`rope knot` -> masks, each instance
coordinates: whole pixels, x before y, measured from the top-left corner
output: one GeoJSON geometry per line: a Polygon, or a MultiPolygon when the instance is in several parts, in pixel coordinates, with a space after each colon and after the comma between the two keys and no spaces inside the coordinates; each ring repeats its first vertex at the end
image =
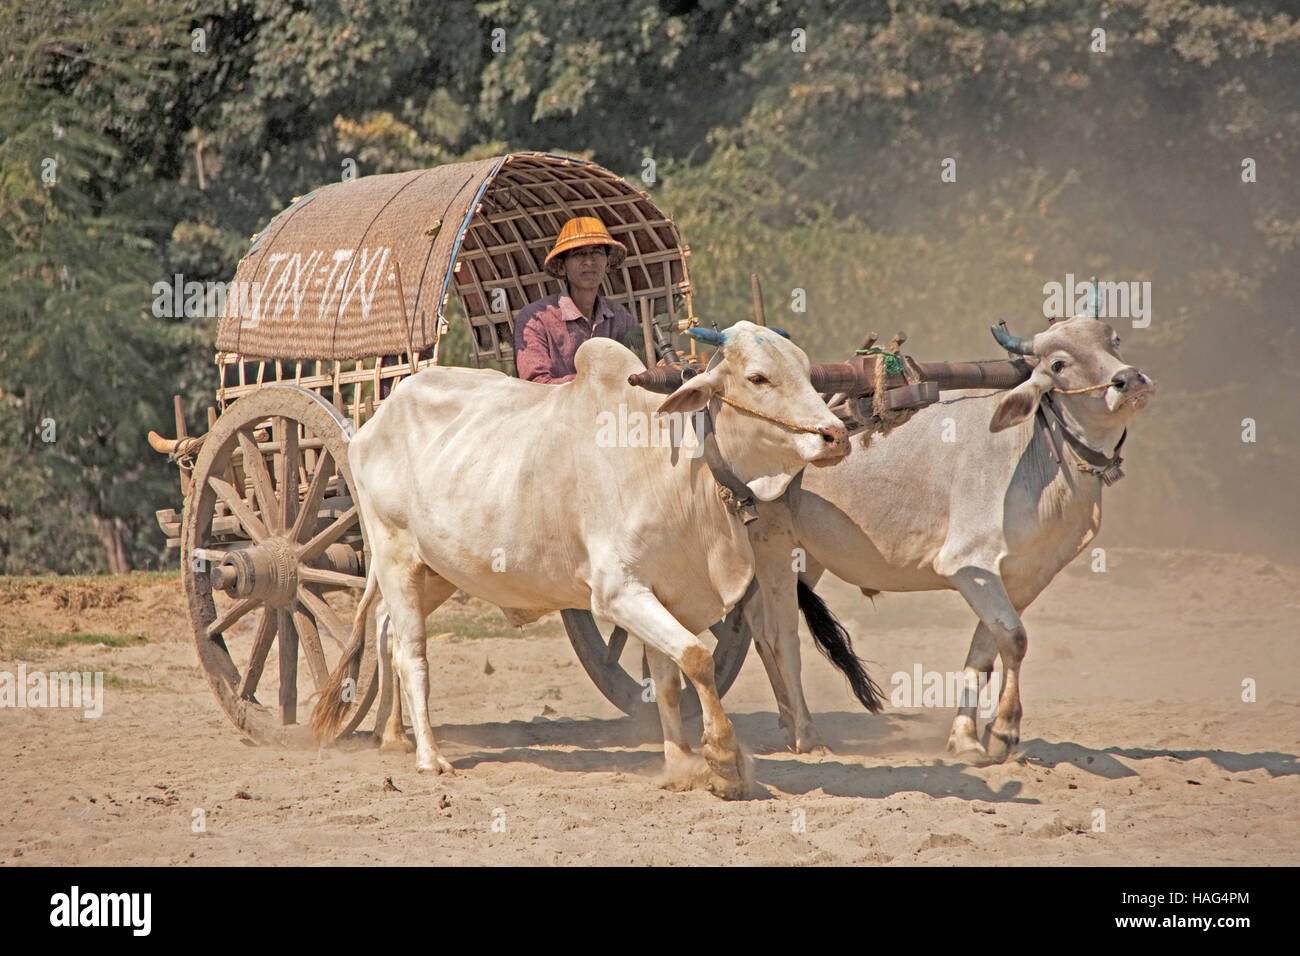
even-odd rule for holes
{"type": "Polygon", "coordinates": [[[174,449],[169,455],[170,460],[185,468],[192,468],[206,436],[184,437],[179,439],[174,449]]]}

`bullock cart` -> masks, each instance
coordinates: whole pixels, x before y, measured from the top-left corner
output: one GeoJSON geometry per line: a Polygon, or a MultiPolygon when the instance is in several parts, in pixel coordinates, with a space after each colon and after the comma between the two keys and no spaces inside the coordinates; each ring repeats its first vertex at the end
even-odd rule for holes
{"type": "MultiPolygon", "coordinates": [[[[573,216],[598,216],[629,252],[601,290],[642,318],[648,372],[636,384],[667,392],[703,365],[704,356],[674,350],[675,334],[696,325],[685,247],[673,222],[646,194],[597,164],[540,152],[512,155],[332,184],[298,198],[256,235],[226,290],[216,338],[216,391],[203,434],[191,434],[176,396],[176,438],[150,434],[151,445],[178,463],[184,507],[158,511],[159,526],[179,553],[192,633],[200,661],[222,709],[241,730],[261,742],[305,741],[312,695],[324,687],[351,634],[350,600],[364,588],[368,551],[351,492],[348,442],[402,378],[447,359],[443,345],[458,314],[468,335],[468,360],[476,367],[512,368],[514,315],[524,305],[559,289],[542,264],[563,223],[573,216]]],[[[598,623],[585,608],[562,611],[563,622],[582,666],[607,698],[627,714],[651,707],[644,656],[624,630],[598,623]]],[[[850,426],[871,416],[868,399],[883,383],[893,407],[904,409],[935,400],[935,382],[919,386],[915,375],[881,374],[881,355],[858,356],[846,364],[814,367],[814,383],[850,426]]],[[[356,703],[341,733],[358,730],[377,697],[384,715],[391,704],[391,670],[373,614],[352,692],[356,703]]],[[[714,627],[716,686],[724,694],[740,670],[750,642],[740,605],[714,627]]],[[[1004,387],[1023,376],[1004,362],[954,378],[935,363],[926,376],[949,387],[974,384],[1004,387]]],[[[699,710],[689,682],[682,703],[684,716],[699,710]]],[[[456,475],[428,475],[429,482],[452,483],[456,475]]]]}
{"type": "MultiPolygon", "coordinates": [[[[597,164],[546,153],[516,153],[501,157],[337,183],[300,197],[257,234],[226,291],[216,338],[216,390],[204,434],[192,434],[175,399],[176,439],[150,434],[151,445],[178,463],[184,508],[158,511],[159,526],[179,551],[190,622],[200,662],[223,709],[242,731],[264,743],[305,739],[312,695],[324,685],[351,633],[348,595],[358,596],[365,583],[367,550],[352,494],[347,442],[401,380],[428,365],[444,362],[450,320],[463,316],[472,365],[511,369],[514,315],[522,306],[560,288],[543,270],[544,259],[566,219],[597,215],[629,252],[601,290],[670,334],[694,324],[686,248],[674,224],[646,194],[597,164]]],[[[645,666],[637,643],[576,608],[562,615],[580,661],[602,692],[625,712],[640,707],[645,666]]],[[[385,714],[392,685],[372,619],[354,689],[356,706],[343,732],[357,730],[377,697],[385,714]]],[[[716,626],[717,687],[724,693],[739,671],[748,643],[737,614],[716,626]]],[[[456,475],[428,475],[430,482],[454,483],[456,475]]]]}

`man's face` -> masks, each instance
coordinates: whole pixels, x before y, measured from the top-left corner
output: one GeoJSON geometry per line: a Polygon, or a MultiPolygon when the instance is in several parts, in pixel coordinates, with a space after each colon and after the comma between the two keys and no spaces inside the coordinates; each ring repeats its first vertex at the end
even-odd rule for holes
{"type": "Polygon", "coordinates": [[[564,260],[565,273],[571,290],[587,293],[595,293],[606,275],[608,260],[607,248],[601,244],[577,248],[567,253],[564,260]]]}

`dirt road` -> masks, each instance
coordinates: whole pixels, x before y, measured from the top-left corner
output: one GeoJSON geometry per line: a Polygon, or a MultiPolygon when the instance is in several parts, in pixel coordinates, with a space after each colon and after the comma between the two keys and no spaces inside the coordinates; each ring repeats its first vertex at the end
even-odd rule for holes
{"type": "MultiPolygon", "coordinates": [[[[753,653],[725,703],[754,758],[761,796],[730,804],[705,793],[672,793],[656,786],[663,759],[656,728],[626,719],[598,694],[553,619],[514,637],[489,608],[470,602],[448,610],[454,632],[503,635],[431,639],[432,719],[454,776],[417,775],[412,756],[381,755],[364,738],[334,751],[285,751],[251,745],[224,717],[197,666],[176,576],[0,580],[0,672],[85,669],[107,674],[102,717],[67,708],[0,708],[0,864],[818,864],[1300,864],[1300,570],[1252,557],[1189,551],[1114,549],[1105,573],[1092,573],[1085,556],[1061,575],[1026,616],[1031,645],[1023,673],[1024,736],[1019,759],[994,767],[965,766],[942,754],[952,713],[948,706],[891,707],[878,718],[864,713],[805,636],[805,679],[811,706],[833,756],[789,755],[761,664],[753,653]],[[1255,701],[1242,700],[1253,680],[1255,701]]],[[[821,588],[888,693],[892,675],[959,670],[975,620],[955,594],[884,595],[873,605],[844,585],[821,588]]]]}

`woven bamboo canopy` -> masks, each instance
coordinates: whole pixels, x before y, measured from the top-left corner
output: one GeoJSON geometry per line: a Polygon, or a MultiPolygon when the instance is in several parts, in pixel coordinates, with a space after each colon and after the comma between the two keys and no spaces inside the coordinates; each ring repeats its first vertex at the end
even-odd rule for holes
{"type": "Polygon", "coordinates": [[[542,264],[564,222],[573,216],[597,216],[629,251],[624,263],[608,277],[602,293],[622,302],[636,316],[638,301],[649,298],[653,315],[690,313],[690,287],[683,246],[675,225],[646,194],[598,164],[546,153],[515,153],[501,157],[403,173],[370,176],[326,186],[300,198],[269,223],[240,262],[218,327],[217,350],[250,358],[346,360],[421,352],[433,346],[449,294],[458,296],[470,324],[475,364],[512,358],[513,317],[525,304],[562,289],[560,282],[544,273],[542,264]]]}

